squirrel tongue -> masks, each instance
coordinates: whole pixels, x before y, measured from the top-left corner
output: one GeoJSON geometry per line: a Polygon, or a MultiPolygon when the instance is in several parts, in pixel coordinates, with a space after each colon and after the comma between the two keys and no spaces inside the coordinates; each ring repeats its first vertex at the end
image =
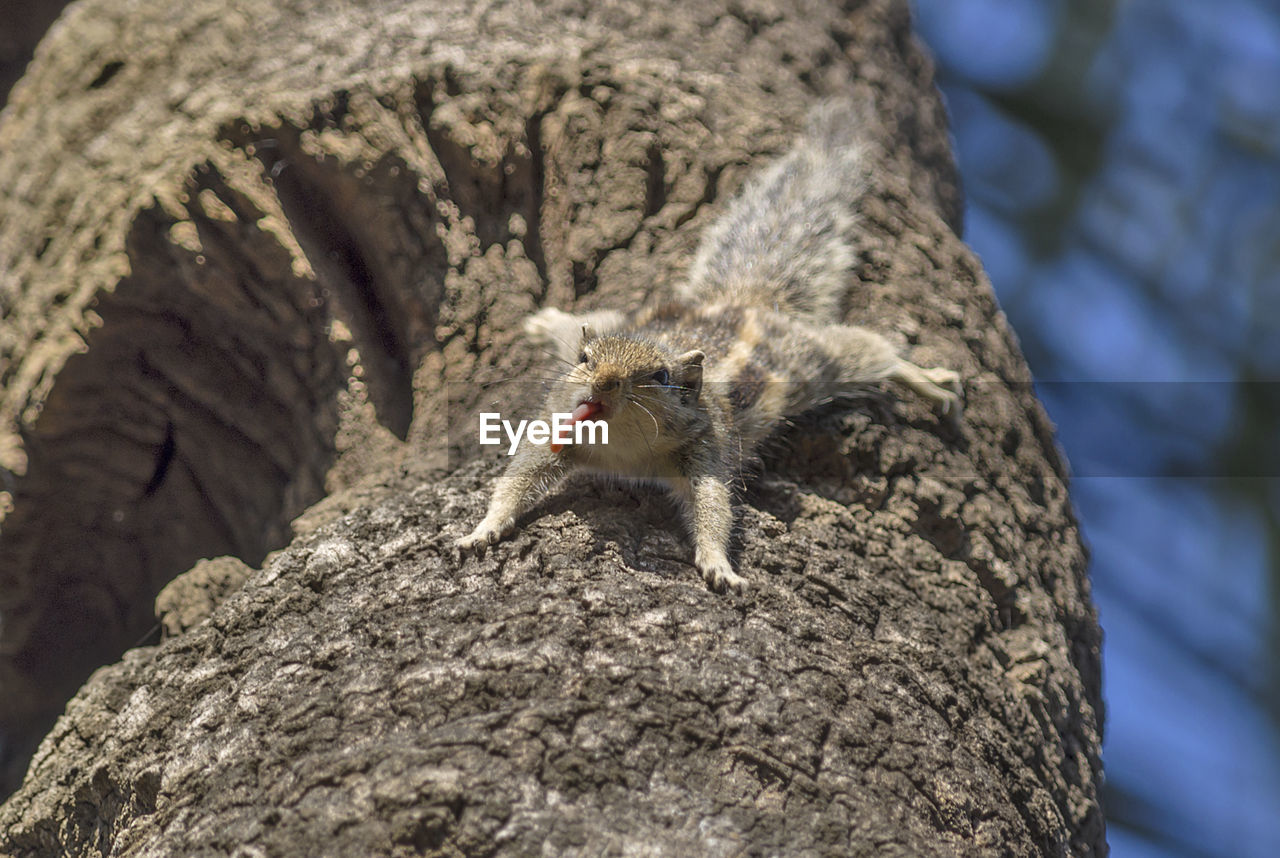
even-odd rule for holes
{"type": "MultiPolygon", "coordinates": [[[[603,410],[603,406],[598,402],[584,401],[574,408],[570,415],[569,425],[588,419],[603,410]]],[[[560,452],[564,445],[555,443],[551,443],[550,448],[551,452],[556,453],[560,452]]]]}
{"type": "Polygon", "coordinates": [[[599,402],[583,401],[571,413],[571,424],[587,419],[602,410],[602,406],[599,402]]]}

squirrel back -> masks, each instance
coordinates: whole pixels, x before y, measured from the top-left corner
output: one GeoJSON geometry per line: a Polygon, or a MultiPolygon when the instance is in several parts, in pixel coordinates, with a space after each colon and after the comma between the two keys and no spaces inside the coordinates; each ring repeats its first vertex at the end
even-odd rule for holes
{"type": "Polygon", "coordinates": [[[852,99],[829,99],[810,110],[806,131],[786,154],[748,182],[723,215],[711,225],[702,240],[679,298],[694,306],[726,304],[768,307],[815,324],[838,323],[854,257],[851,239],[857,224],[855,204],[867,185],[868,154],[866,108],[852,99]]]}

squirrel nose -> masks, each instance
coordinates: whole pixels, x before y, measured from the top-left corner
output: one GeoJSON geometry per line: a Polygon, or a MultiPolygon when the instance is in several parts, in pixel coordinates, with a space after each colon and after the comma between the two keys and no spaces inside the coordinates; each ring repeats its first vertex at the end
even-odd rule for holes
{"type": "Polygon", "coordinates": [[[609,395],[614,397],[622,386],[622,382],[627,378],[626,370],[621,366],[611,362],[603,362],[596,367],[591,380],[592,395],[599,396],[609,395]]]}

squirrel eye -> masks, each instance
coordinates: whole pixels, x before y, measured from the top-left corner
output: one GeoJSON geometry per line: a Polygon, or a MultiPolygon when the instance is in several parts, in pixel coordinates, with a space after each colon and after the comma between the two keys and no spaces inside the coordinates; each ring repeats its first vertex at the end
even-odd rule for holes
{"type": "Polygon", "coordinates": [[[666,386],[669,382],[669,373],[667,369],[662,369],[652,374],[652,379],[656,384],[666,386]]]}
{"type": "Polygon", "coordinates": [[[581,364],[586,364],[588,361],[588,357],[585,351],[582,351],[578,357],[578,362],[581,364]]]}

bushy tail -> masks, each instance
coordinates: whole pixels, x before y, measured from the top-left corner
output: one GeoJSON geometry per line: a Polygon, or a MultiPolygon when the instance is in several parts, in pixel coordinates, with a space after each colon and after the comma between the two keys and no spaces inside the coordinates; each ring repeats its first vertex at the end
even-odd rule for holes
{"type": "Polygon", "coordinates": [[[790,151],[748,182],[726,212],[705,233],[680,297],[694,304],[710,304],[724,301],[769,306],[816,323],[837,322],[854,258],[850,237],[856,225],[855,205],[867,182],[866,105],[850,99],[833,99],[821,102],[810,111],[807,129],[790,151]]]}

